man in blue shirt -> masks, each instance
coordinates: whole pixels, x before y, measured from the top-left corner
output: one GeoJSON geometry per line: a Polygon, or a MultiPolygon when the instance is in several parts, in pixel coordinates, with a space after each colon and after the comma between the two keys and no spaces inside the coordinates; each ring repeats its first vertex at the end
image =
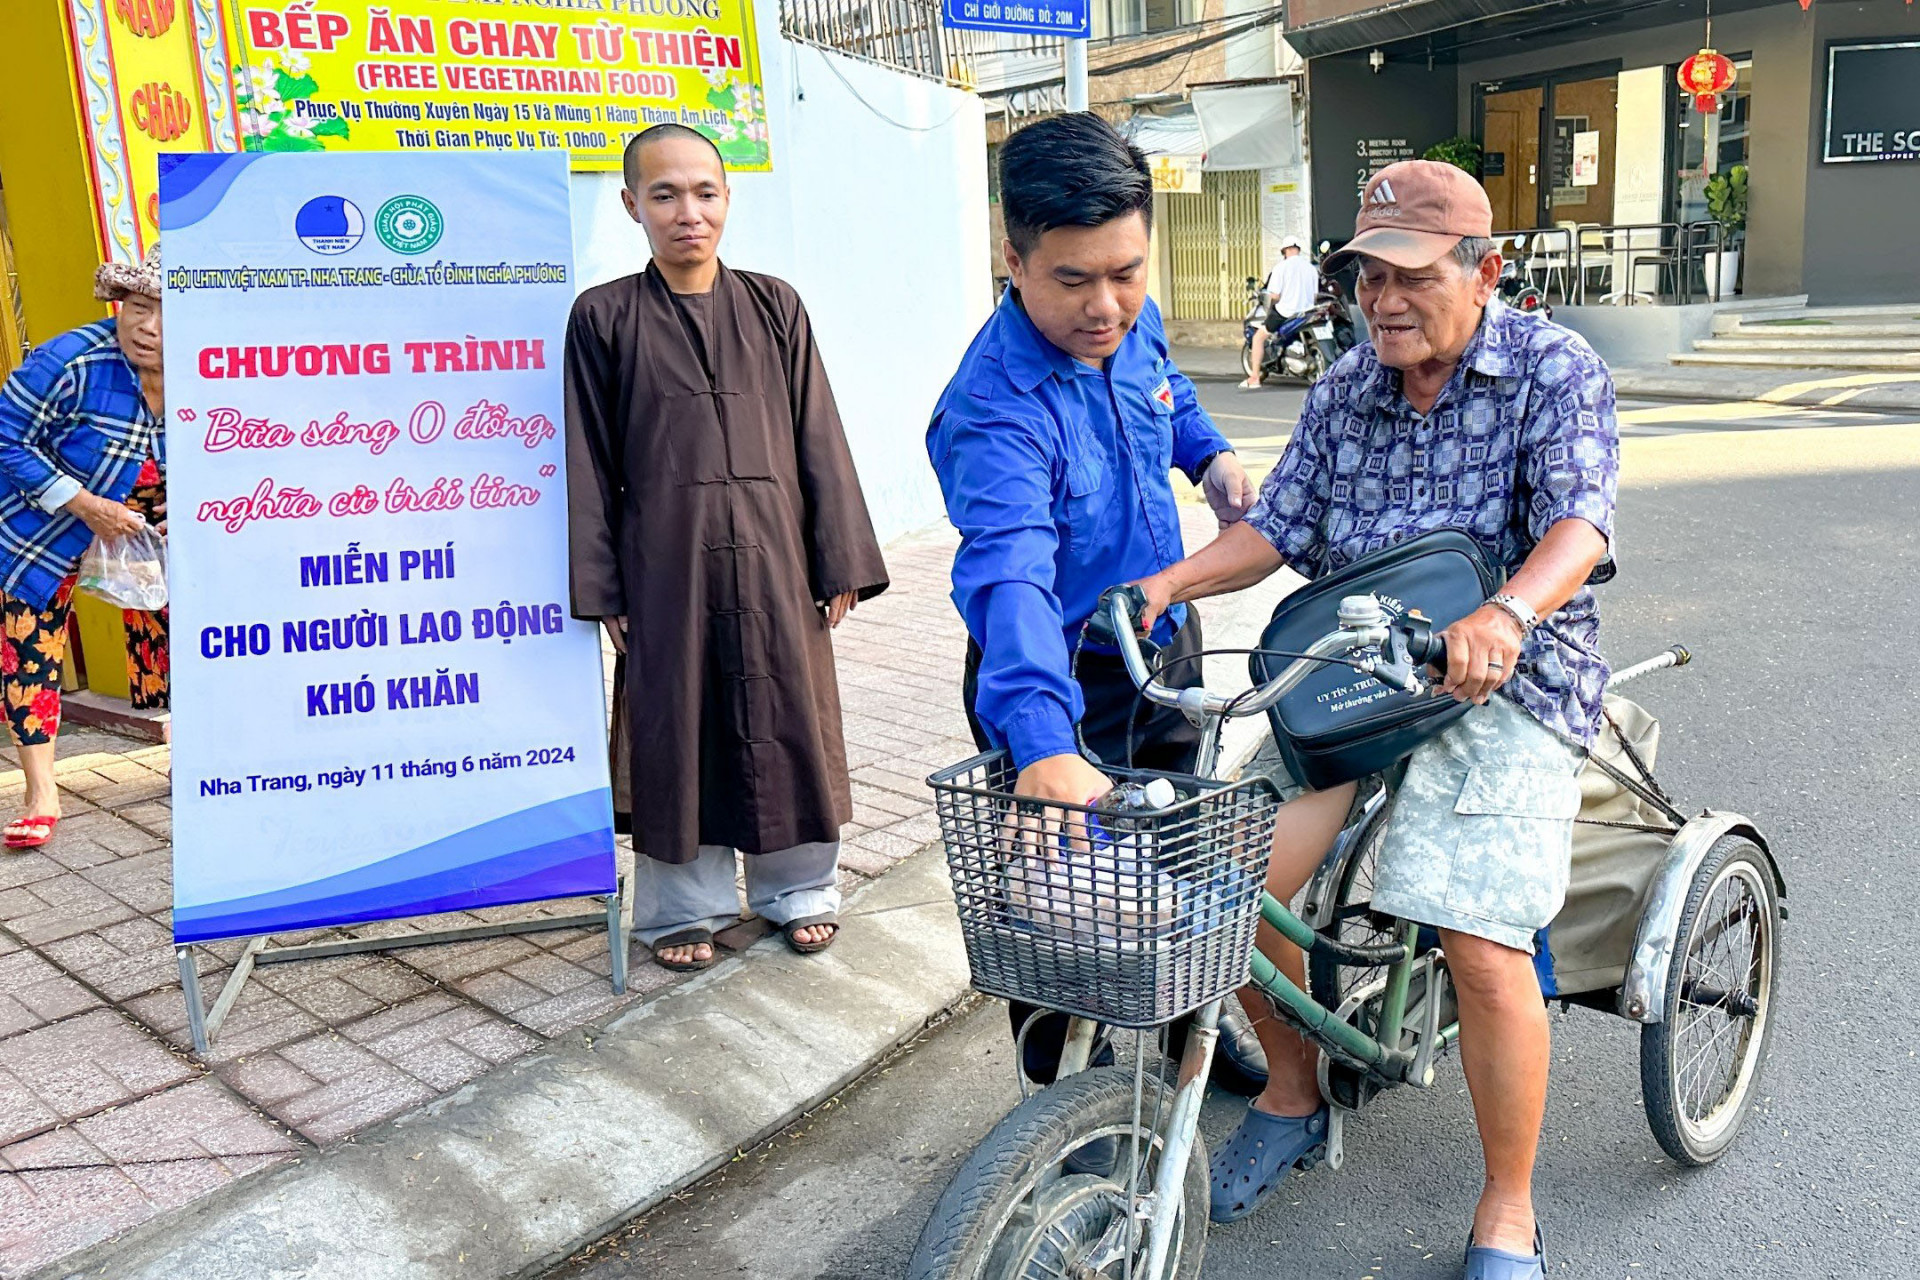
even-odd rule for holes
{"type": "MultiPolygon", "coordinates": [[[[1042,121],[1011,136],[1001,151],[1001,195],[1011,287],[972,345],[937,406],[926,440],[951,519],[963,538],[952,569],[954,599],[972,640],[963,688],[978,743],[1011,749],[1021,795],[1076,804],[1090,802],[1112,786],[1081,746],[1109,765],[1140,764],[1174,771],[1192,768],[1198,734],[1176,710],[1142,706],[1116,654],[1089,645],[1074,658],[1085,623],[1105,588],[1156,573],[1184,555],[1170,472],[1175,467],[1202,486],[1222,526],[1241,518],[1254,496],[1245,471],[1170,358],[1158,310],[1145,294],[1153,193],[1145,156],[1094,114],[1078,113],[1042,121]]],[[[1154,634],[1172,657],[1200,652],[1198,613],[1183,609],[1164,618],[1154,634]]],[[[1197,659],[1169,671],[1171,684],[1199,683],[1197,659]]]]}

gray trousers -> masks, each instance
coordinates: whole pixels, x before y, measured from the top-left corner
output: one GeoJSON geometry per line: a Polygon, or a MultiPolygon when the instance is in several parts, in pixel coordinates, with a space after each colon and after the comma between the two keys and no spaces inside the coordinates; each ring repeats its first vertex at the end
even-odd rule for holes
{"type": "MultiPolygon", "coordinates": [[[[649,947],[659,938],[694,927],[717,931],[738,922],[741,903],[735,881],[736,851],[726,846],[700,845],[694,862],[669,865],[641,855],[636,856],[633,880],[633,937],[649,947]]],[[[744,856],[746,898],[749,909],[779,927],[799,918],[837,911],[841,903],[837,877],[840,842],[809,843],[774,853],[744,856]]]]}

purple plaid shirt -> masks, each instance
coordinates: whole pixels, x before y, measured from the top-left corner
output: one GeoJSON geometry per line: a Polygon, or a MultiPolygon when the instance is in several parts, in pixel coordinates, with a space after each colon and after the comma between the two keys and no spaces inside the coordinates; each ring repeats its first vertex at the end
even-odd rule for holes
{"type": "MultiPolygon", "coordinates": [[[[1538,317],[1514,311],[1496,300],[1430,413],[1422,417],[1400,393],[1400,374],[1381,365],[1369,343],[1348,353],[1313,387],[1285,452],[1246,519],[1274,545],[1290,567],[1310,579],[1340,570],[1362,556],[1436,529],[1453,527],[1470,535],[1496,565],[1516,571],[1554,523],[1582,518],[1608,537],[1609,553],[1591,581],[1610,580],[1619,453],[1614,390],[1606,365],[1577,334],[1538,317]]],[[[1593,743],[1609,668],[1598,652],[1599,612],[1591,589],[1584,587],[1525,640],[1514,677],[1500,690],[1550,729],[1585,747],[1593,743]]]]}

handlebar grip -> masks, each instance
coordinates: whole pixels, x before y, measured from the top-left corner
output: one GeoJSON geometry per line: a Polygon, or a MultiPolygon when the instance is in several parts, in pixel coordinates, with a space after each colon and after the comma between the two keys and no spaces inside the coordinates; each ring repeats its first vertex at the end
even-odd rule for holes
{"type": "Polygon", "coordinates": [[[1427,666],[1444,672],[1447,664],[1446,645],[1443,635],[1423,619],[1405,618],[1393,626],[1405,643],[1407,657],[1418,667],[1427,666]]]}
{"type": "Polygon", "coordinates": [[[1133,624],[1145,609],[1146,599],[1144,592],[1137,586],[1128,584],[1110,587],[1102,593],[1087,624],[1087,637],[1107,647],[1119,647],[1119,637],[1115,631],[1112,610],[1115,603],[1119,604],[1127,622],[1129,632],[1133,631],[1133,624]]]}

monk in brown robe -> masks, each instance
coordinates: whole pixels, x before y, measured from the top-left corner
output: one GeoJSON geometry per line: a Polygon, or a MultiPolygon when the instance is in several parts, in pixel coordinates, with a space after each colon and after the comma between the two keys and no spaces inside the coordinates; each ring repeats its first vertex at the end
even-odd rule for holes
{"type": "Polygon", "coordinates": [[[821,951],[837,936],[839,832],[852,813],[830,632],[858,602],[886,589],[888,578],[830,388],[800,298],[783,280],[727,268],[716,256],[731,197],[723,164],[711,141],[682,125],[658,125],[638,135],[625,151],[625,209],[645,229],[654,257],[644,272],[587,290],[576,300],[567,333],[566,388],[573,616],[603,621],[617,652],[612,735],[616,818],[630,823],[635,851],[633,933],[665,967],[685,971],[714,963],[713,933],[739,919],[734,851],[744,853],[748,907],[778,927],[797,951],[821,951]]]}

